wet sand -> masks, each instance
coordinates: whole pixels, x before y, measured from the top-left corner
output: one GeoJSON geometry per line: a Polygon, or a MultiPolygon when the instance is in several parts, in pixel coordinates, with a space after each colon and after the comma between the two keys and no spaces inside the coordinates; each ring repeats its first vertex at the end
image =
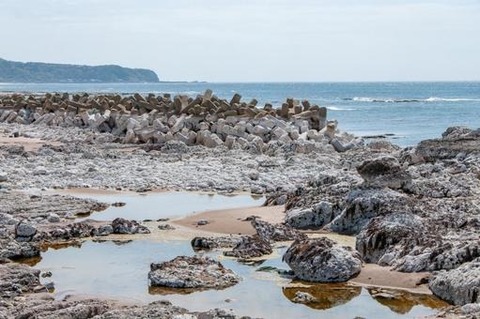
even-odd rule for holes
{"type": "Polygon", "coordinates": [[[248,217],[253,215],[261,218],[261,219],[271,223],[279,223],[283,221],[284,213],[284,206],[272,206],[268,207],[254,207],[227,209],[202,212],[172,221],[172,225],[176,225],[191,228],[214,233],[227,234],[235,234],[250,235],[255,234],[255,231],[251,225],[250,221],[244,220],[248,217]],[[200,226],[197,222],[201,220],[206,220],[208,224],[200,226]]]}

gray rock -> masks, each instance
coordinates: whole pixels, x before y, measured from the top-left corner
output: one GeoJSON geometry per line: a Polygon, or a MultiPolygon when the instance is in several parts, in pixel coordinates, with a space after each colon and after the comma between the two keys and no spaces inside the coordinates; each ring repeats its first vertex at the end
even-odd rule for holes
{"type": "Polygon", "coordinates": [[[236,246],[230,251],[225,251],[224,254],[226,256],[239,258],[244,259],[249,259],[271,254],[274,251],[269,241],[257,235],[252,236],[243,236],[236,246]]]}
{"type": "Polygon", "coordinates": [[[8,175],[4,172],[0,172],[0,182],[4,182],[8,181],[8,175]]]}
{"type": "Polygon", "coordinates": [[[143,234],[148,234],[151,232],[146,227],[141,225],[137,222],[134,220],[127,220],[123,218],[117,218],[113,220],[111,225],[113,229],[113,233],[116,234],[134,234],[138,233],[143,234]]]}
{"type": "Polygon", "coordinates": [[[366,160],[359,166],[357,168],[358,173],[363,177],[367,184],[374,187],[388,187],[394,189],[400,189],[410,183],[411,183],[411,176],[405,171],[396,158],[389,156],[382,156],[384,157],[379,157],[372,160],[366,160]]]}
{"type": "Polygon", "coordinates": [[[238,283],[241,279],[234,272],[223,267],[221,263],[209,258],[203,257],[192,257],[180,256],[170,261],[157,264],[151,264],[150,271],[148,275],[151,286],[157,286],[173,288],[213,289],[220,289],[232,286],[238,283]]]}
{"type": "Polygon", "coordinates": [[[442,299],[455,304],[456,305],[463,305],[471,303],[480,303],[480,257],[470,262],[465,263],[457,268],[447,271],[441,271],[434,274],[431,278],[429,283],[429,287],[435,295],[442,299]]]}
{"type": "Polygon", "coordinates": [[[50,213],[47,218],[47,220],[51,223],[56,223],[60,222],[60,217],[55,213],[50,213]]]}
{"type": "Polygon", "coordinates": [[[256,231],[259,237],[265,240],[277,242],[282,241],[291,241],[299,239],[305,239],[308,237],[302,233],[288,225],[278,224],[272,224],[254,217],[250,219],[253,227],[256,231]]]}
{"type": "Polygon", "coordinates": [[[295,241],[285,253],[283,259],[290,267],[298,279],[316,282],[344,282],[355,276],[361,271],[362,261],[358,252],[354,251],[349,247],[345,247],[338,245],[330,239],[324,238],[310,239],[299,241],[295,241]]]}
{"type": "Polygon", "coordinates": [[[7,258],[13,260],[17,259],[35,257],[40,255],[40,250],[33,244],[29,242],[18,242],[12,238],[6,237],[8,238],[0,238],[0,258],[7,258]]]}
{"type": "Polygon", "coordinates": [[[401,213],[410,211],[409,205],[411,201],[406,195],[387,189],[357,189],[350,192],[347,196],[345,206],[341,213],[330,223],[325,228],[335,232],[346,234],[358,234],[372,218],[381,215],[385,215],[399,212],[401,213]]]}
{"type": "Polygon", "coordinates": [[[423,235],[425,231],[424,225],[425,221],[420,217],[410,214],[393,214],[390,215],[373,218],[357,236],[356,241],[356,248],[360,253],[365,262],[374,263],[379,263],[382,265],[390,265],[396,259],[400,257],[401,251],[395,251],[394,246],[401,243],[401,247],[410,247],[415,245],[419,237],[423,235]]]}
{"type": "Polygon", "coordinates": [[[34,269],[26,265],[13,263],[9,263],[5,264],[0,264],[0,297],[14,297],[20,295],[24,293],[33,292],[34,288],[40,285],[39,274],[40,276],[40,270],[34,269]]]}
{"type": "Polygon", "coordinates": [[[313,229],[322,227],[330,222],[334,219],[335,215],[333,208],[331,203],[325,201],[321,201],[312,207],[308,208],[300,209],[297,208],[288,210],[285,216],[285,223],[289,225],[294,228],[301,229],[313,229]]]}
{"type": "Polygon", "coordinates": [[[200,250],[208,250],[218,248],[233,248],[238,245],[238,243],[242,240],[241,237],[235,236],[223,236],[219,237],[194,237],[191,241],[191,246],[195,251],[200,250]]]}
{"type": "Polygon", "coordinates": [[[22,221],[18,224],[17,224],[15,229],[16,237],[23,237],[30,238],[34,236],[37,232],[37,231],[36,227],[31,224],[24,221],[22,221]]]}

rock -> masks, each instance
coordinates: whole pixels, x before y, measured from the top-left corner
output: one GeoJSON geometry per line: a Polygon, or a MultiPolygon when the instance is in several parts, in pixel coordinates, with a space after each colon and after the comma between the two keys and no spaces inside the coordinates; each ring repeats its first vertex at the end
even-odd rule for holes
{"type": "Polygon", "coordinates": [[[363,177],[366,183],[373,187],[388,187],[392,189],[402,189],[406,184],[411,183],[411,177],[401,166],[399,162],[395,157],[385,156],[365,161],[359,166],[357,168],[358,173],[363,177]]]}
{"type": "Polygon", "coordinates": [[[426,161],[433,162],[440,160],[451,159],[456,157],[460,154],[464,154],[467,155],[473,153],[478,154],[480,149],[480,134],[478,130],[474,131],[466,128],[458,127],[451,127],[444,132],[441,139],[434,139],[421,141],[415,148],[415,153],[426,161]]]}
{"type": "Polygon", "coordinates": [[[113,233],[116,234],[134,234],[138,233],[143,234],[148,234],[151,232],[146,227],[141,225],[137,222],[133,220],[128,220],[121,218],[117,218],[113,220],[111,225],[113,229],[113,233]]]}
{"type": "Polygon", "coordinates": [[[47,216],[47,220],[51,223],[56,223],[60,222],[60,217],[55,213],[51,213],[47,216]]]}
{"type": "Polygon", "coordinates": [[[269,241],[257,235],[251,236],[243,236],[236,246],[234,247],[232,251],[225,251],[224,254],[226,256],[239,258],[244,259],[248,259],[262,256],[271,254],[273,251],[272,247],[269,241]]]}
{"type": "Polygon", "coordinates": [[[275,225],[261,220],[256,217],[251,218],[251,223],[253,227],[256,231],[259,237],[267,241],[291,241],[301,239],[306,239],[307,237],[306,235],[298,231],[287,225],[279,224],[275,225]]]}
{"type": "Polygon", "coordinates": [[[354,251],[349,247],[340,246],[331,240],[326,238],[320,238],[316,239],[311,239],[295,241],[285,253],[283,259],[290,267],[298,279],[316,282],[344,282],[355,276],[361,271],[362,261],[358,252],[354,251]]]}
{"type": "Polygon", "coordinates": [[[47,175],[48,173],[45,167],[38,167],[33,171],[33,175],[47,175]]]}
{"type": "Polygon", "coordinates": [[[29,223],[22,221],[16,226],[15,231],[16,237],[20,237],[31,238],[37,233],[37,231],[36,227],[29,223]]]}
{"type": "Polygon", "coordinates": [[[331,202],[322,201],[310,208],[302,209],[292,209],[287,211],[285,217],[285,223],[290,226],[297,229],[314,229],[322,227],[330,222],[334,219],[335,215],[331,202]]]}
{"type": "Polygon", "coordinates": [[[114,229],[112,225],[104,225],[99,227],[98,227],[95,233],[96,236],[107,236],[113,233],[114,233],[114,229]]]}
{"type": "Polygon", "coordinates": [[[457,268],[447,271],[436,272],[431,278],[429,283],[429,287],[435,295],[442,299],[457,305],[465,305],[471,303],[480,303],[480,257],[470,262],[465,263],[457,268]]]}
{"type": "Polygon", "coordinates": [[[0,182],[7,182],[8,180],[8,175],[4,172],[0,172],[0,182]]]}
{"type": "MultiPolygon", "coordinates": [[[[373,218],[357,236],[356,243],[356,248],[360,253],[364,261],[370,263],[377,263],[381,265],[391,265],[393,261],[401,257],[401,252],[394,251],[394,246],[401,243],[401,247],[414,247],[418,239],[424,234],[425,230],[424,225],[426,221],[417,216],[410,214],[403,214],[399,213],[390,215],[373,218]]],[[[423,269],[413,270],[411,271],[420,271],[423,269]]]]}
{"type": "Polygon", "coordinates": [[[220,237],[195,237],[191,240],[191,244],[192,248],[196,251],[201,250],[208,250],[218,248],[234,248],[241,241],[241,237],[225,236],[220,237]]]}
{"type": "Polygon", "coordinates": [[[161,230],[175,230],[175,227],[174,227],[169,224],[160,224],[162,225],[158,225],[157,228],[161,230]]]}
{"type": "Polygon", "coordinates": [[[6,264],[0,264],[0,296],[10,298],[20,295],[24,293],[33,292],[34,288],[40,285],[39,274],[40,276],[40,270],[34,269],[26,265],[13,263],[8,263],[6,264]]]}
{"type": "Polygon", "coordinates": [[[209,221],[204,219],[200,219],[202,220],[197,221],[197,225],[199,226],[203,226],[209,224],[209,221]]]}
{"type": "Polygon", "coordinates": [[[344,234],[358,234],[372,218],[381,215],[386,215],[398,212],[402,213],[410,211],[411,201],[406,195],[387,189],[355,189],[349,192],[345,201],[345,206],[341,213],[330,223],[325,226],[326,229],[344,234]]]}
{"type": "Polygon", "coordinates": [[[211,289],[223,289],[237,284],[241,279],[232,271],[223,267],[221,263],[206,257],[192,257],[180,256],[170,261],[157,264],[152,263],[150,269],[148,276],[151,286],[157,286],[173,288],[211,289]]]}
{"type": "Polygon", "coordinates": [[[25,258],[35,257],[40,255],[40,250],[33,244],[29,242],[18,242],[12,238],[0,238],[0,258],[7,258],[13,260],[25,258]]]}

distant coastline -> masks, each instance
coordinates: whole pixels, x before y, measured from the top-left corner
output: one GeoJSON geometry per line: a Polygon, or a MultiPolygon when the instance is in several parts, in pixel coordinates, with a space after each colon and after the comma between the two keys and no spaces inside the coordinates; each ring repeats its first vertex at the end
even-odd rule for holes
{"type": "Polygon", "coordinates": [[[160,83],[159,79],[157,75],[154,71],[147,69],[140,69],[128,68],[117,65],[106,65],[94,66],[33,62],[20,62],[10,61],[0,58],[0,83],[160,83]]]}

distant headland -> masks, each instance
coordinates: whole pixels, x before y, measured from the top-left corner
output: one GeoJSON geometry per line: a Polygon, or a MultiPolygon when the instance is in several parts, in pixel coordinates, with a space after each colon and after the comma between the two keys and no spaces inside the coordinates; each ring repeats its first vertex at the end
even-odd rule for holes
{"type": "Polygon", "coordinates": [[[120,82],[129,83],[160,82],[157,75],[153,70],[127,68],[116,65],[108,65],[94,66],[29,62],[26,63],[10,61],[0,58],[0,82],[48,83],[103,83],[116,83],[120,82]]]}

